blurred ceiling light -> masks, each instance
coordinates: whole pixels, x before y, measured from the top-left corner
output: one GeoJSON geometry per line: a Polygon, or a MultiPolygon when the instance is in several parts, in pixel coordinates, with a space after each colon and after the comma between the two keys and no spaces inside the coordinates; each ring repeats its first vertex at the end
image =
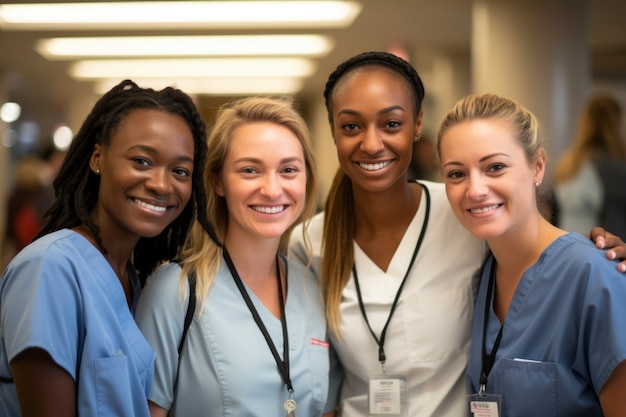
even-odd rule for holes
{"type": "MultiPolygon", "coordinates": [[[[205,95],[228,96],[243,95],[266,94],[295,94],[302,88],[303,80],[296,78],[282,77],[278,78],[196,78],[176,79],[175,81],[171,79],[141,79],[137,78],[133,79],[139,86],[161,89],[167,86],[172,86],[180,89],[191,95],[205,95]]],[[[102,79],[97,82],[95,88],[95,92],[100,95],[104,94],[121,81],[120,79],[102,79]]]]}
{"type": "Polygon", "coordinates": [[[315,65],[311,60],[300,58],[211,58],[199,59],[151,59],[107,60],[92,60],[78,61],[72,64],[69,69],[69,75],[78,79],[127,78],[199,78],[222,77],[234,78],[245,77],[307,77],[315,71],[315,65]]]}
{"type": "Polygon", "coordinates": [[[56,29],[69,30],[78,29],[85,30],[126,29],[130,30],[159,29],[258,28],[346,27],[350,25],[363,8],[357,1],[314,1],[302,0],[300,1],[154,1],[58,3],[4,4],[0,6],[0,28],[7,30],[45,30],[56,29]]]}
{"type": "Polygon", "coordinates": [[[21,112],[21,107],[18,103],[12,102],[5,102],[0,108],[0,120],[6,123],[12,123],[19,119],[21,112]]]}
{"type": "Polygon", "coordinates": [[[235,35],[233,36],[148,36],[126,37],[81,37],[44,39],[37,42],[35,49],[43,56],[49,59],[66,59],[90,57],[103,57],[124,56],[131,57],[154,56],[205,56],[210,55],[225,56],[284,55],[321,56],[325,55],[333,48],[334,44],[328,37],[316,35],[235,35]]]}
{"type": "Polygon", "coordinates": [[[53,135],[53,141],[55,148],[60,151],[64,151],[68,150],[69,146],[70,146],[74,136],[72,130],[66,125],[60,125],[54,130],[53,135]]]}

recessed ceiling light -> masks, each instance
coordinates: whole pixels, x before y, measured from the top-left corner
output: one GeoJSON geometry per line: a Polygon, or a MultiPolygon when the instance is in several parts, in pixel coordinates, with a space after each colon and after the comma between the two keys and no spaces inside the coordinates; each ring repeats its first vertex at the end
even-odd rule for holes
{"type": "Polygon", "coordinates": [[[322,35],[314,35],[242,35],[220,36],[141,36],[119,37],[76,37],[43,39],[37,42],[35,49],[43,56],[49,59],[68,59],[90,57],[104,57],[123,56],[127,57],[158,56],[243,56],[270,55],[277,56],[281,55],[322,56],[327,54],[334,46],[332,40],[322,35]]]}
{"type": "Polygon", "coordinates": [[[312,1],[158,1],[57,3],[9,4],[0,5],[0,28],[7,30],[48,30],[52,29],[73,30],[77,29],[86,30],[121,29],[133,30],[150,29],[159,29],[260,28],[346,27],[351,24],[360,12],[362,7],[357,1],[312,1]]]}
{"type": "Polygon", "coordinates": [[[316,68],[312,61],[302,58],[207,58],[205,59],[165,59],[93,60],[77,61],[70,66],[69,73],[72,77],[82,79],[115,78],[131,78],[135,77],[148,78],[194,78],[227,77],[231,78],[244,77],[306,77],[312,74],[316,68]]]}

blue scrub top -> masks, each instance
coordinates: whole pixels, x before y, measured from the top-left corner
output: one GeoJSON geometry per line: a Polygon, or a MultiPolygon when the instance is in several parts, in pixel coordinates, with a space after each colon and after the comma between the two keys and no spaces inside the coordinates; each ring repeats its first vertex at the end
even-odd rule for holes
{"type": "MultiPolygon", "coordinates": [[[[149,417],[147,398],[150,391],[153,375],[154,352],[137,327],[118,278],[99,250],[78,233],[65,229],[44,236],[28,246],[14,258],[5,271],[0,282],[0,376],[12,378],[9,362],[23,350],[34,347],[44,349],[57,364],[66,370],[76,382],[77,402],[77,414],[81,416],[126,416],[149,417]]],[[[0,383],[0,416],[20,416],[15,386],[9,383],[0,383]]],[[[132,281],[137,285],[136,275],[132,281]]]]}
{"type": "MultiPolygon", "coordinates": [[[[286,415],[283,404],[288,397],[287,389],[266,341],[253,318],[227,267],[223,262],[208,292],[200,318],[198,306],[186,338],[182,356],[175,407],[176,415],[187,417],[213,416],[228,417],[277,416],[286,415]]],[[[285,308],[289,342],[289,367],[297,408],[294,414],[299,417],[321,417],[327,402],[329,371],[329,349],[324,312],[319,289],[311,271],[295,261],[289,260],[287,264],[288,293],[285,308]]],[[[181,336],[187,302],[182,302],[179,287],[181,268],[176,264],[167,264],[158,268],[144,288],[137,312],[137,321],[157,353],[154,384],[150,399],[163,408],[170,409],[174,399],[173,386],[178,364],[177,348],[181,336]]],[[[248,293],[282,359],[283,339],[281,323],[247,287],[248,293]]]]}
{"type": "MultiPolygon", "coordinates": [[[[503,335],[493,368],[488,376],[487,393],[502,395],[502,417],[560,417],[585,417],[602,416],[598,396],[603,386],[613,371],[626,357],[626,278],[616,270],[616,262],[607,261],[603,251],[597,250],[588,238],[571,232],[557,239],[544,251],[539,260],[524,273],[514,295],[504,322],[503,335]]],[[[489,257],[484,268],[474,314],[470,357],[467,374],[470,394],[478,393],[481,368],[483,324],[489,274],[494,257],[489,257]]],[[[491,304],[489,311],[486,342],[486,351],[490,353],[501,326],[491,304]]]]}

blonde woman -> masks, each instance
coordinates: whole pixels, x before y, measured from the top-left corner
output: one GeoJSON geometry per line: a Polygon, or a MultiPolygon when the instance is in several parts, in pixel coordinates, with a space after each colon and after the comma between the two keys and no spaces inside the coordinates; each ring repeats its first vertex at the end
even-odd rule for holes
{"type": "Polygon", "coordinates": [[[208,202],[207,213],[217,232],[219,242],[213,241],[200,225],[195,225],[180,264],[172,263],[159,269],[145,287],[136,319],[156,352],[155,380],[150,397],[152,416],[165,416],[168,410],[184,417],[229,416],[235,417],[292,415],[318,417],[324,413],[328,390],[329,354],[324,313],[316,282],[305,264],[287,260],[281,254],[290,231],[296,223],[308,219],[315,212],[317,189],[314,161],[308,132],[305,123],[289,101],[265,98],[248,98],[227,105],[220,110],[208,141],[210,151],[205,172],[205,184],[208,202]],[[186,337],[179,369],[177,347],[181,338],[189,290],[186,276],[194,273],[198,307],[186,337]],[[178,373],[177,393],[173,388],[178,373]]]}
{"type": "Polygon", "coordinates": [[[483,269],[474,314],[470,355],[467,376],[471,397],[468,409],[499,408],[495,415],[508,416],[562,417],[626,416],[626,403],[623,398],[626,379],[626,280],[588,238],[577,233],[569,233],[550,224],[541,214],[537,205],[536,190],[543,180],[546,170],[546,155],[535,116],[516,101],[491,94],[469,96],[459,101],[442,122],[438,143],[448,200],[459,222],[476,237],[487,242],[491,252],[483,269]]]}

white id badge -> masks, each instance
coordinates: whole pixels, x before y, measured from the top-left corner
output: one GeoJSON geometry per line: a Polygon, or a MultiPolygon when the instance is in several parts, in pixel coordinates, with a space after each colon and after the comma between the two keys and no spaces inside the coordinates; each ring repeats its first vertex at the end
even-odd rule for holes
{"type": "Polygon", "coordinates": [[[369,381],[369,394],[368,392],[369,412],[369,416],[407,416],[406,385],[406,377],[402,376],[394,376],[384,375],[386,376],[371,377],[369,381]]]}
{"type": "Polygon", "coordinates": [[[501,396],[493,394],[476,394],[468,396],[469,409],[470,413],[470,417],[499,417],[501,412],[501,396]]]}

